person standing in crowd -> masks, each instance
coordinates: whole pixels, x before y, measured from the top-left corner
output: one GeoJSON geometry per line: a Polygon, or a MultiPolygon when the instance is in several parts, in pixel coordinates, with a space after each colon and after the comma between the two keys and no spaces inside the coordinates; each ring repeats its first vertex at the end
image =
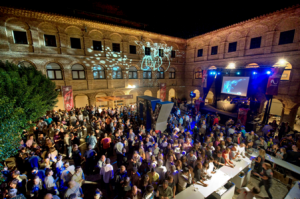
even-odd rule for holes
{"type": "Polygon", "coordinates": [[[255,173],[254,171],[254,175],[256,175],[262,179],[263,180],[259,183],[259,187],[261,187],[263,184],[265,187],[265,189],[270,199],[272,199],[273,198],[271,193],[270,192],[270,188],[272,187],[272,183],[273,173],[269,165],[269,169],[267,166],[267,163],[263,163],[262,166],[263,169],[262,170],[260,173],[255,173]]]}

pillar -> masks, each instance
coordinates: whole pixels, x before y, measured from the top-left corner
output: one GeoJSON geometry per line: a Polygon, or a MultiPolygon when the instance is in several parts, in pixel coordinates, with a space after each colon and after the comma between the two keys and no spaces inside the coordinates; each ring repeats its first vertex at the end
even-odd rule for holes
{"type": "Polygon", "coordinates": [[[268,32],[264,35],[266,36],[261,38],[265,38],[265,42],[264,43],[262,39],[262,45],[263,43],[266,44],[262,47],[264,47],[264,53],[266,54],[271,53],[273,44],[274,34],[275,36],[275,31],[272,31],[268,32]]]}
{"type": "Polygon", "coordinates": [[[281,122],[288,122],[291,128],[292,129],[293,129],[295,121],[296,116],[297,114],[298,108],[299,107],[295,106],[291,108],[287,107],[284,107],[283,109],[283,113],[281,118],[281,122]]]}
{"type": "Polygon", "coordinates": [[[96,95],[98,94],[94,93],[90,93],[88,94],[87,94],[89,101],[89,105],[92,106],[96,106],[96,95]]]}

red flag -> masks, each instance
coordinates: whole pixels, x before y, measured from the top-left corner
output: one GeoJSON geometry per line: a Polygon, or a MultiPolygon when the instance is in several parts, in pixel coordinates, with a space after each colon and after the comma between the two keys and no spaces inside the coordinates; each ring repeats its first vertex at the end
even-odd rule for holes
{"type": "Polygon", "coordinates": [[[279,84],[281,77],[282,74],[284,69],[283,67],[279,68],[274,68],[270,69],[272,70],[272,75],[269,77],[267,86],[266,93],[268,95],[278,95],[278,90],[279,84]]]}
{"type": "Polygon", "coordinates": [[[72,86],[62,86],[62,95],[64,99],[64,104],[65,110],[70,111],[73,107],[74,109],[73,97],[72,86]]]}

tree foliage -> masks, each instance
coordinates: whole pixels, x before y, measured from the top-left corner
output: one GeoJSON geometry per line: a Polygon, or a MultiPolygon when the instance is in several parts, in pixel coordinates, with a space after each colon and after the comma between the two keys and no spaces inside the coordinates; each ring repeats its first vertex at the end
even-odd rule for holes
{"type": "Polygon", "coordinates": [[[33,66],[25,67],[24,65],[18,66],[7,61],[5,62],[0,61],[0,163],[2,163],[8,158],[16,154],[21,140],[21,134],[24,129],[29,130],[32,125],[30,121],[36,121],[46,113],[46,111],[52,110],[57,102],[57,98],[58,92],[55,91],[56,84],[39,71],[37,71],[33,66]]]}

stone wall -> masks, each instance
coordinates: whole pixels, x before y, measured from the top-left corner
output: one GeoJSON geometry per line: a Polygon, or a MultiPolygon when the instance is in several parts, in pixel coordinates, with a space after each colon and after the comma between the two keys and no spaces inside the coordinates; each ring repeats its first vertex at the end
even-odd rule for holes
{"type": "MultiPolygon", "coordinates": [[[[182,97],[182,87],[184,83],[184,68],[186,40],[169,36],[118,26],[108,24],[52,14],[48,13],[3,7],[0,7],[0,52],[1,60],[13,61],[16,65],[22,62],[28,62],[47,75],[47,71],[46,67],[51,63],[55,63],[59,65],[63,75],[63,80],[53,80],[56,84],[58,88],[65,85],[72,85],[74,92],[74,99],[76,102],[76,96],[87,95],[87,103],[93,105],[96,103],[96,95],[114,95],[117,91],[125,94],[137,93],[142,96],[146,90],[151,90],[154,97],[156,97],[159,83],[167,83],[167,100],[168,98],[168,92],[171,88],[175,89],[177,97],[182,97]],[[164,79],[155,79],[157,69],[152,72],[153,80],[143,79],[143,71],[141,67],[141,62],[145,55],[143,49],[136,44],[139,42],[148,42],[151,44],[164,44],[173,49],[177,55],[173,58],[168,57],[170,61],[165,57],[161,66],[164,70],[164,79]],[[72,65],[79,64],[84,67],[85,79],[81,80],[74,80],[72,76],[72,65]],[[15,44],[13,31],[21,31],[26,32],[27,36],[28,44],[15,44]],[[97,65],[103,66],[105,73],[105,79],[94,79],[93,72],[93,67],[97,65]],[[56,39],[56,47],[45,46],[44,35],[54,35],[56,39]],[[129,79],[128,72],[130,66],[134,66],[137,69],[138,79],[129,79]],[[81,49],[77,49],[71,48],[70,38],[80,38],[81,49]],[[113,68],[117,66],[121,68],[122,79],[113,79],[113,68]],[[93,49],[93,40],[101,41],[102,49],[100,52],[93,49]],[[175,79],[169,79],[169,73],[167,69],[171,67],[175,69],[175,79]],[[137,54],[130,54],[129,45],[137,45],[137,54]],[[113,52],[112,46],[114,42],[120,44],[120,52],[113,52]],[[135,85],[135,89],[127,87],[135,85]]],[[[129,100],[124,100],[124,104],[128,104],[129,100]]],[[[80,100],[86,99],[85,97],[81,97],[80,100]]],[[[114,105],[110,101],[109,106],[114,105]]]]}
{"type": "MultiPolygon", "coordinates": [[[[186,60],[185,69],[185,82],[186,90],[185,95],[187,96],[190,91],[197,89],[203,95],[203,90],[201,86],[201,79],[195,79],[195,70],[201,70],[208,69],[212,66],[218,68],[226,68],[230,63],[234,63],[237,69],[249,67],[249,64],[255,63],[260,67],[267,67],[278,66],[279,60],[284,59],[292,66],[291,75],[288,81],[280,81],[279,94],[273,97],[282,102],[283,106],[282,121],[286,121],[293,125],[297,111],[300,104],[300,6],[279,11],[230,26],[192,38],[187,40],[186,60]],[[280,32],[291,30],[295,29],[295,31],[293,43],[279,45],[280,32]],[[261,37],[261,44],[260,48],[250,49],[250,44],[251,38],[261,37]],[[228,47],[230,42],[237,42],[237,48],[235,52],[228,52],[228,47]],[[215,55],[211,55],[211,47],[218,46],[218,53],[215,55]],[[197,55],[198,49],[203,49],[203,56],[199,57],[197,55]]],[[[214,85],[210,90],[214,93],[214,85]]]]}

